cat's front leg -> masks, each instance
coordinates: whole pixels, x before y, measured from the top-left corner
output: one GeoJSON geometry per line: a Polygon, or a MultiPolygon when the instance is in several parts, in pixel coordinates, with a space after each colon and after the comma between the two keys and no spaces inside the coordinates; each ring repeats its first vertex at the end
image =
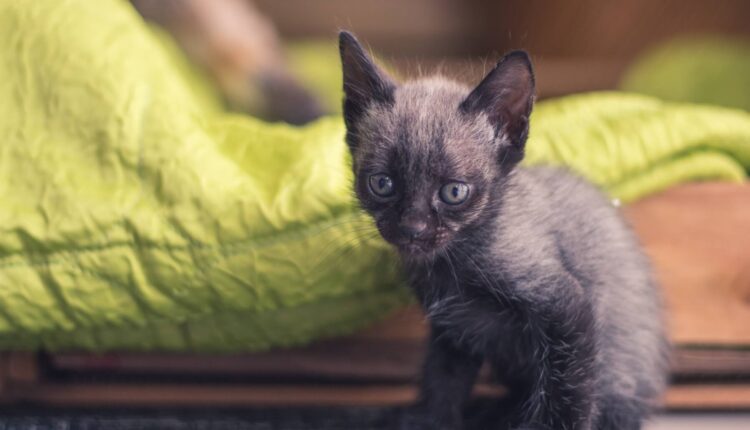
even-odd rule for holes
{"type": "Polygon", "coordinates": [[[401,425],[402,429],[458,430],[463,428],[462,421],[463,409],[472,389],[482,362],[482,358],[456,346],[451,339],[447,337],[441,328],[433,326],[431,333],[428,351],[424,365],[418,406],[403,418],[401,425]]]}
{"type": "Polygon", "coordinates": [[[528,396],[521,413],[523,425],[518,429],[590,430],[593,426],[595,378],[596,339],[594,315],[591,303],[576,280],[571,276],[562,276],[552,287],[544,290],[545,299],[540,300],[538,296],[524,305],[527,310],[527,333],[532,353],[528,396]]]}

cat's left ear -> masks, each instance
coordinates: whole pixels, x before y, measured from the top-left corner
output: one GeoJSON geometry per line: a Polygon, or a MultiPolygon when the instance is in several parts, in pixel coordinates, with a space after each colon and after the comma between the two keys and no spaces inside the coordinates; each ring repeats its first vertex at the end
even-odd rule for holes
{"type": "Polygon", "coordinates": [[[368,108],[375,104],[389,105],[394,103],[394,93],[396,85],[384,71],[379,68],[353,35],[346,31],[340,31],[339,36],[339,44],[343,73],[343,84],[344,96],[343,110],[344,118],[347,128],[347,142],[353,150],[357,146],[356,137],[356,131],[358,123],[368,108]]]}
{"type": "Polygon", "coordinates": [[[528,54],[524,51],[513,51],[503,57],[481,82],[462,103],[460,107],[464,112],[473,113],[484,112],[495,129],[497,136],[505,135],[509,140],[511,147],[505,148],[502,160],[513,163],[520,161],[523,157],[525,143],[528,135],[529,120],[535,97],[535,82],[533,68],[528,54]]]}

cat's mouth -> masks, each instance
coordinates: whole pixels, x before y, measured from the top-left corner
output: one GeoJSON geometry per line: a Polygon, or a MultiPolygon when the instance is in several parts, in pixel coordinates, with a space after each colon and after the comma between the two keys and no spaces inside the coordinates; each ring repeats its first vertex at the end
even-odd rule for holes
{"type": "Polygon", "coordinates": [[[400,247],[405,251],[409,253],[422,253],[429,252],[432,247],[423,242],[408,242],[400,247]]]}
{"type": "Polygon", "coordinates": [[[431,234],[416,238],[412,238],[398,234],[390,229],[384,229],[379,226],[382,237],[396,249],[402,258],[413,261],[426,261],[435,258],[446,245],[449,238],[447,234],[431,234]]]}
{"type": "Polygon", "coordinates": [[[397,243],[396,245],[401,255],[405,258],[411,260],[428,260],[436,255],[436,250],[440,247],[433,241],[416,240],[414,241],[406,241],[401,243],[397,243]]]}

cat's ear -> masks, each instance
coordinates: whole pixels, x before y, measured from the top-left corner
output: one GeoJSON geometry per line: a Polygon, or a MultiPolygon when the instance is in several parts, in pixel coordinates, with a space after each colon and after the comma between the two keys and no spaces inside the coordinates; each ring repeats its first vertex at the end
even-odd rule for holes
{"type": "Polygon", "coordinates": [[[528,134],[529,120],[535,97],[535,82],[533,68],[528,54],[524,51],[514,51],[504,56],[462,103],[460,107],[465,112],[473,113],[484,112],[495,129],[498,136],[505,135],[510,143],[510,148],[505,148],[502,158],[505,162],[519,162],[523,157],[524,147],[528,134]]]}
{"type": "MultiPolygon", "coordinates": [[[[342,30],[339,34],[339,44],[343,73],[343,83],[344,95],[343,112],[346,125],[350,135],[356,128],[357,123],[372,103],[392,104],[396,85],[375,63],[352,34],[342,30]]],[[[355,146],[355,142],[349,142],[350,146],[355,146]]]]}

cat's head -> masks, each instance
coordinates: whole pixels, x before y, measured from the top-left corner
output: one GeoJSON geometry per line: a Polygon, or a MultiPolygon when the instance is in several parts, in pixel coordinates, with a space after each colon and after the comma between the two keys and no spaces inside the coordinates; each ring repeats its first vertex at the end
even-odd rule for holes
{"type": "Polygon", "coordinates": [[[505,55],[474,90],[441,78],[429,78],[398,84],[376,65],[351,33],[340,32],[340,45],[344,82],[344,117],[347,128],[346,139],[352,153],[356,193],[363,208],[373,216],[383,238],[396,246],[404,257],[411,260],[431,259],[460,237],[460,233],[472,225],[477,225],[492,213],[497,204],[493,199],[504,178],[522,158],[534,96],[534,78],[529,56],[524,52],[518,51],[505,55]]]}

